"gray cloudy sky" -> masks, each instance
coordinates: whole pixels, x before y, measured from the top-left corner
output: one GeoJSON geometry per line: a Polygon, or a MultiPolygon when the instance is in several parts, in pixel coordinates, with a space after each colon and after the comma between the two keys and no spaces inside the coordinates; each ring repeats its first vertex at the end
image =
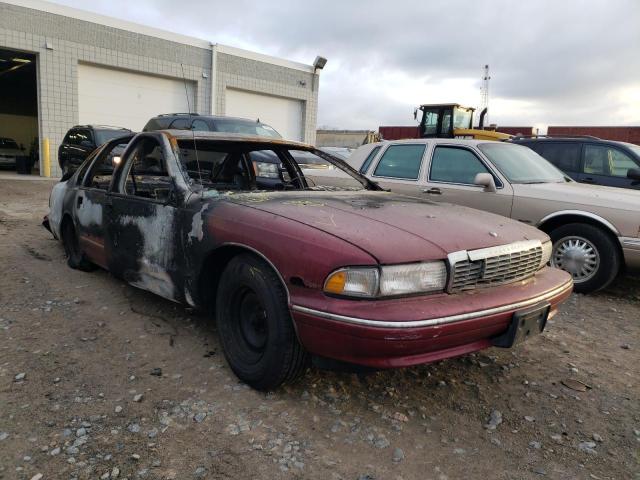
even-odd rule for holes
{"type": "Polygon", "coordinates": [[[546,1],[389,1],[385,2],[317,0],[313,2],[294,0],[257,1],[165,0],[55,0],[59,3],[155,27],[310,64],[318,53],[329,59],[321,77],[318,126],[377,129],[379,125],[411,125],[413,107],[421,103],[454,102],[475,106],[480,103],[480,80],[484,63],[491,66],[490,121],[505,125],[640,125],[640,0],[546,1]]]}

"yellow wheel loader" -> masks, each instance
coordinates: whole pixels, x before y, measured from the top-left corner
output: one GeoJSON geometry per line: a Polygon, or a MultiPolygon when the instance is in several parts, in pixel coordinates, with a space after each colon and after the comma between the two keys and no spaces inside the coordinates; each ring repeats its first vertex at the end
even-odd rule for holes
{"type": "Polygon", "coordinates": [[[450,104],[424,104],[414,110],[414,117],[417,121],[418,111],[422,112],[419,128],[420,138],[461,138],[483,140],[505,140],[511,138],[511,135],[497,132],[493,130],[483,130],[483,124],[487,109],[483,109],[480,115],[480,120],[478,128],[473,129],[473,117],[475,109],[470,107],[466,107],[454,103],[450,104]]]}

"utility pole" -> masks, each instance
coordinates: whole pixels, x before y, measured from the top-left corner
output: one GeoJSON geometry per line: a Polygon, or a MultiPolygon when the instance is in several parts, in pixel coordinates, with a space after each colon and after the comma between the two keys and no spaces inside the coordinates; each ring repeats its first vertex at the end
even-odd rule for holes
{"type": "Polygon", "coordinates": [[[489,95],[489,82],[491,78],[489,72],[489,65],[485,63],[483,70],[481,90],[481,94],[480,111],[487,107],[487,114],[485,117],[485,125],[489,125],[488,117],[489,95]]]}

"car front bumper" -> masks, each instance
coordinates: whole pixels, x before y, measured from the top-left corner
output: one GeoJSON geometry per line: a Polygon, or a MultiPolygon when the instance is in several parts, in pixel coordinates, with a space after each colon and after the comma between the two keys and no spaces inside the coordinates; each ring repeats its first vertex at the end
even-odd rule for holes
{"type": "Polygon", "coordinates": [[[11,166],[15,167],[16,165],[16,157],[0,156],[0,166],[11,166]]]}
{"type": "Polygon", "coordinates": [[[619,237],[624,257],[625,264],[627,268],[636,269],[640,269],[640,238],[626,237],[619,237]]]}
{"type": "Polygon", "coordinates": [[[427,363],[465,354],[492,346],[494,339],[507,331],[515,313],[537,306],[550,305],[550,317],[556,313],[559,305],[570,296],[573,285],[570,277],[566,272],[546,267],[533,278],[511,284],[450,295],[446,294],[375,301],[362,301],[329,299],[330,308],[320,308],[293,303],[291,308],[299,339],[308,351],[313,354],[345,362],[377,368],[393,368],[427,363]]]}

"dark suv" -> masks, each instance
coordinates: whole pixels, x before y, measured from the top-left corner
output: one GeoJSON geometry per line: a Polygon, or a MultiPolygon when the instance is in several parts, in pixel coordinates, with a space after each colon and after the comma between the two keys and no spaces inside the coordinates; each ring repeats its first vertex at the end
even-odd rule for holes
{"type": "Polygon", "coordinates": [[[58,161],[62,170],[65,175],[76,170],[83,162],[89,154],[99,146],[112,139],[132,133],[131,130],[125,128],[97,125],[73,126],[66,134],[58,151],[58,161]]]}
{"type": "Polygon", "coordinates": [[[211,131],[265,136],[271,138],[282,138],[280,134],[272,127],[263,123],[258,120],[247,119],[243,118],[183,113],[171,113],[157,116],[149,120],[142,131],[152,131],[168,129],[172,129],[202,131],[211,131]]]}
{"type": "Polygon", "coordinates": [[[512,141],[529,147],[578,182],[624,188],[640,189],[640,146],[624,142],[605,140],[590,136],[564,136],[560,137],[544,136],[534,137],[515,137],[512,141]]]}

